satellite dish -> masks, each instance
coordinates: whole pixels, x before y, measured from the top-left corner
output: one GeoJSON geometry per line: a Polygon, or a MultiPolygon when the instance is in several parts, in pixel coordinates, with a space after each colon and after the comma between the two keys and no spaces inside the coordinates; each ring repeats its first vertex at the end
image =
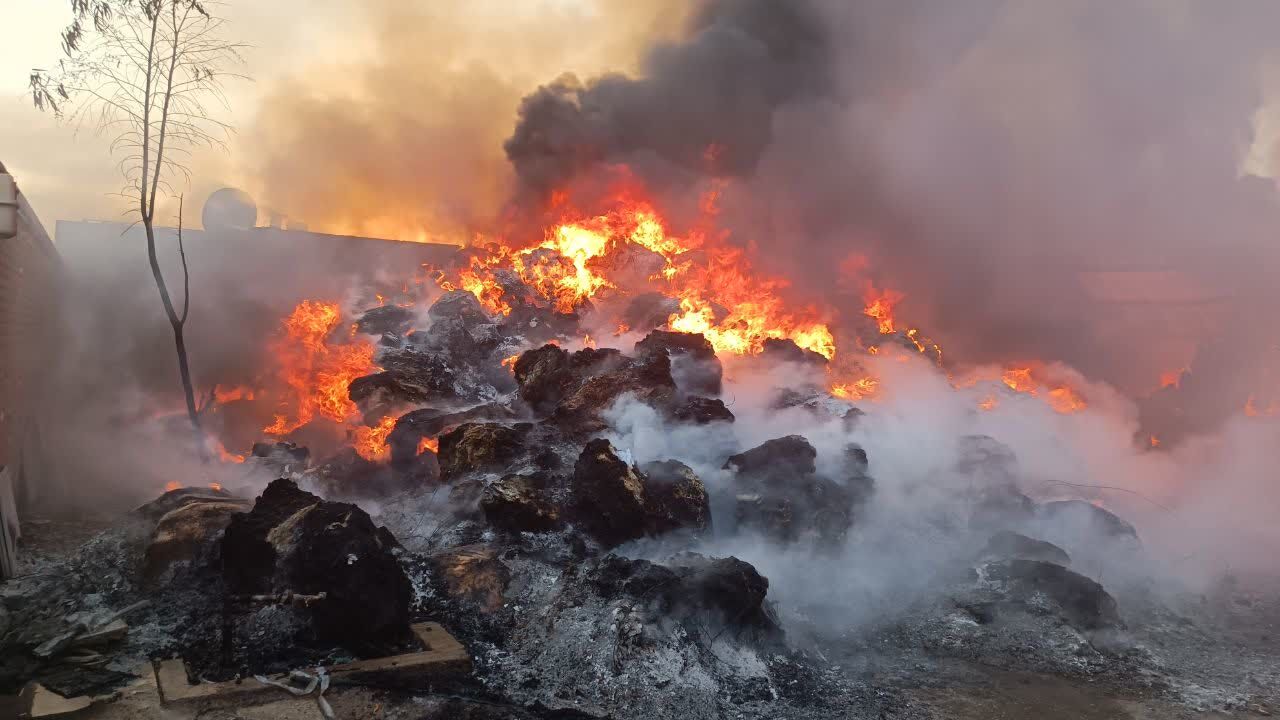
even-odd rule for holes
{"type": "Polygon", "coordinates": [[[202,225],[206,231],[229,230],[247,230],[255,227],[257,218],[257,207],[253,199],[246,192],[233,188],[224,188],[216,191],[208,197],[202,211],[202,225]]]}

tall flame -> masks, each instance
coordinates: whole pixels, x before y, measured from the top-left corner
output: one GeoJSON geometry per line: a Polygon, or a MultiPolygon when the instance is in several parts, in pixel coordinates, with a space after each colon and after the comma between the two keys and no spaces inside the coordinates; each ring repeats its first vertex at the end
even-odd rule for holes
{"type": "Polygon", "coordinates": [[[330,337],[342,322],[338,303],[303,300],[284,321],[281,334],[271,346],[279,365],[279,377],[287,388],[273,423],[264,429],[265,434],[278,436],[287,434],[318,416],[342,423],[357,412],[348,395],[348,388],[352,380],[375,371],[373,346],[369,342],[357,341],[341,344],[332,343],[330,337]]]}

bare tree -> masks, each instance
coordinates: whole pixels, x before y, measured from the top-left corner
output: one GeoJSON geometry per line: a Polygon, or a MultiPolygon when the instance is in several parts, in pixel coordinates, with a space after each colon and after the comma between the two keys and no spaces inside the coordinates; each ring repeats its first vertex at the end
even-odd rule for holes
{"type": "Polygon", "coordinates": [[[222,40],[223,20],[210,11],[214,0],[71,0],[74,19],[62,34],[62,48],[66,56],[55,71],[33,70],[29,81],[34,105],[57,116],[91,124],[110,139],[124,182],[121,195],[127,198],[145,230],[150,268],[172,331],[189,419],[204,449],[184,332],[190,304],[189,273],[179,229],[178,244],[183,280],[181,309],[176,307],[158,259],[154,221],[159,192],[172,196],[175,182],[190,183],[189,165],[194,147],[224,147],[231,127],[209,114],[210,101],[226,106],[222,83],[228,78],[242,77],[228,69],[240,65],[243,45],[222,40]]]}

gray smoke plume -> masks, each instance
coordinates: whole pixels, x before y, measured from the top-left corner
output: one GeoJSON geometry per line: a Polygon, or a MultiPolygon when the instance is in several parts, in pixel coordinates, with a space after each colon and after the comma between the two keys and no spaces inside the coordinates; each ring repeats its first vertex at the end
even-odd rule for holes
{"type": "Polygon", "coordinates": [[[567,75],[525,97],[506,150],[525,192],[545,193],[612,163],[626,163],[663,201],[676,208],[709,177],[731,178],[721,197],[722,215],[736,242],[760,249],[764,268],[793,280],[799,300],[816,300],[857,320],[867,282],[905,292],[898,314],[942,344],[953,361],[977,363],[1037,358],[1062,361],[1138,396],[1150,391],[1163,371],[1191,365],[1204,344],[1225,336],[1242,347],[1233,375],[1256,375],[1257,350],[1276,337],[1276,323],[1261,311],[1276,299],[1268,270],[1279,260],[1268,231],[1279,218],[1272,182],[1239,173],[1269,89],[1265,73],[1278,45],[1265,30],[1280,19],[1280,6],[1258,0],[1219,5],[1128,0],[1066,3],[827,1],[707,0],[692,15],[682,39],[655,45],[635,76],[609,75],[584,82],[567,75]]]}

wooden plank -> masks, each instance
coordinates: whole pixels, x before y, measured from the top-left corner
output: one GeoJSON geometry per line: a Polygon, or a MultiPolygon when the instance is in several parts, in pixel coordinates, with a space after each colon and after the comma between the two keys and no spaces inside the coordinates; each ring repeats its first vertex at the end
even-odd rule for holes
{"type": "MultiPolygon", "coordinates": [[[[404,654],[337,665],[327,669],[334,680],[356,681],[372,679],[389,680],[411,686],[420,686],[436,677],[470,673],[472,660],[465,647],[436,622],[414,624],[411,629],[423,646],[422,650],[404,654]]],[[[188,684],[185,664],[179,658],[155,664],[155,676],[162,704],[188,703],[201,701],[244,700],[255,696],[267,699],[281,696],[279,688],[264,685],[251,678],[236,682],[188,684]]],[[[288,677],[282,674],[270,678],[282,682],[288,677]]]]}

